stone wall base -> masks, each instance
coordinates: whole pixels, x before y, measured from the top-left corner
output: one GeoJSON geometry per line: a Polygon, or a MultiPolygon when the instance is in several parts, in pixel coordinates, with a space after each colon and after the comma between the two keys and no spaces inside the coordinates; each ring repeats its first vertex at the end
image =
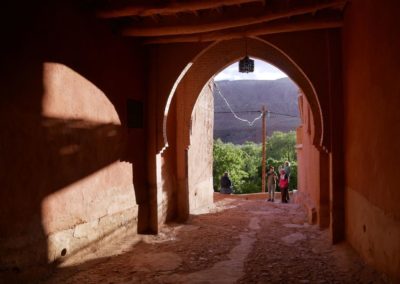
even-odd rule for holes
{"type": "Polygon", "coordinates": [[[292,197],[295,203],[300,205],[303,206],[307,213],[308,223],[311,224],[315,224],[319,221],[318,220],[317,210],[315,206],[312,202],[310,197],[306,193],[302,192],[300,192],[297,190],[293,190],[292,197]]]}
{"type": "Polygon", "coordinates": [[[57,232],[48,236],[48,258],[50,262],[58,262],[60,266],[67,266],[73,264],[84,262],[91,259],[101,257],[95,253],[108,242],[112,239],[128,235],[133,237],[137,235],[137,219],[138,213],[137,206],[111,215],[104,216],[87,223],[80,224],[71,229],[57,232]]]}
{"type": "Polygon", "coordinates": [[[81,264],[90,260],[108,256],[120,253],[125,249],[121,240],[120,246],[118,240],[129,238],[129,246],[139,240],[137,233],[137,219],[138,211],[136,206],[131,208],[111,215],[107,215],[87,223],[79,224],[72,228],[56,232],[47,236],[36,237],[29,235],[5,241],[0,244],[1,251],[0,258],[0,279],[5,280],[5,283],[23,283],[28,282],[33,279],[39,279],[44,277],[53,270],[58,267],[62,267],[81,264]],[[114,247],[106,248],[110,243],[114,244],[114,247]]]}
{"type": "Polygon", "coordinates": [[[400,221],[380,208],[374,205],[362,195],[350,188],[346,188],[346,239],[365,260],[365,261],[390,277],[394,283],[400,283],[400,221]]]}

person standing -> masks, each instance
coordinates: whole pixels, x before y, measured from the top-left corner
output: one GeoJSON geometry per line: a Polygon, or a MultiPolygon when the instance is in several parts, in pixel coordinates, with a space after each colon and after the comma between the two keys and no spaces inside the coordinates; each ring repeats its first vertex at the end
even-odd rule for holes
{"type": "Polygon", "coordinates": [[[267,174],[267,185],[269,196],[268,202],[269,201],[274,202],[274,198],[276,187],[277,174],[276,173],[273,166],[270,166],[268,171],[267,174]]]}
{"type": "Polygon", "coordinates": [[[289,184],[288,179],[288,175],[283,168],[280,172],[279,181],[279,186],[281,190],[281,197],[282,203],[288,203],[288,188],[289,184]]]}
{"type": "Polygon", "coordinates": [[[291,162],[287,161],[284,163],[284,167],[283,168],[288,176],[289,180],[290,183],[290,178],[291,170],[290,163],[291,162]]]}
{"type": "Polygon", "coordinates": [[[229,180],[228,172],[225,172],[221,178],[220,183],[221,186],[220,193],[227,194],[231,194],[232,192],[231,184],[232,185],[230,178],[229,180]]]}
{"type": "Polygon", "coordinates": [[[288,176],[288,185],[287,200],[291,199],[290,198],[289,193],[290,179],[291,175],[291,171],[290,162],[288,161],[286,161],[283,168],[288,176]]]}

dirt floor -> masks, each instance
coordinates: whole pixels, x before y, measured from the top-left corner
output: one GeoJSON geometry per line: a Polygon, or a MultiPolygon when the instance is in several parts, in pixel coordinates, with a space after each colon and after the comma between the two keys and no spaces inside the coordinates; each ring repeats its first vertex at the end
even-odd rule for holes
{"type": "Polygon", "coordinates": [[[186,224],[170,224],[164,227],[159,235],[141,237],[141,241],[131,246],[132,239],[121,239],[102,248],[103,252],[118,252],[118,254],[95,259],[80,265],[63,268],[56,271],[45,283],[389,283],[384,277],[364,264],[352,249],[345,243],[334,246],[330,245],[328,230],[321,231],[317,226],[307,224],[305,212],[296,204],[286,204],[267,202],[263,195],[234,196],[215,194],[215,207],[211,213],[192,216],[186,224]]]}

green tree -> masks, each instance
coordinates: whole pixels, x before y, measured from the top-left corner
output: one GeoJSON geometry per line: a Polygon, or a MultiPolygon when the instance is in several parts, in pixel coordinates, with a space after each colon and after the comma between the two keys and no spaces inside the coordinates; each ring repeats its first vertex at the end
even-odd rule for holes
{"type": "Polygon", "coordinates": [[[247,142],[239,147],[243,151],[244,155],[244,170],[248,173],[248,177],[245,182],[250,182],[257,183],[261,176],[259,174],[259,168],[261,164],[262,158],[262,152],[261,145],[253,142],[247,142]]]}
{"type": "Polygon", "coordinates": [[[295,148],[296,142],[296,131],[291,131],[287,133],[279,132],[281,131],[277,131],[272,134],[272,136],[268,138],[267,145],[267,156],[272,158],[276,160],[284,160],[293,161],[297,160],[295,148]]]}
{"type": "Polygon", "coordinates": [[[248,173],[248,177],[244,181],[240,189],[240,193],[253,193],[261,191],[261,169],[262,153],[262,149],[261,144],[257,144],[253,142],[247,142],[243,145],[239,146],[245,155],[245,166],[244,170],[248,173]]]}
{"type": "MultiPolygon", "coordinates": [[[[228,171],[234,187],[234,193],[252,193],[261,191],[262,161],[262,145],[251,142],[247,142],[242,145],[235,145],[231,143],[224,143],[219,139],[214,141],[213,153],[214,157],[213,168],[213,178],[214,190],[218,191],[220,187],[220,179],[225,171],[228,171]]],[[[290,161],[291,165],[291,176],[289,189],[293,189],[297,187],[297,168],[295,147],[296,141],[296,133],[293,131],[288,133],[276,132],[267,140],[267,167],[272,164],[277,172],[279,166],[283,165],[285,161],[290,161]]]]}
{"type": "Polygon", "coordinates": [[[219,190],[220,184],[220,179],[224,172],[228,172],[231,180],[235,189],[240,189],[245,180],[248,176],[248,174],[245,170],[245,155],[243,151],[238,147],[230,143],[224,143],[219,139],[214,142],[213,153],[214,157],[213,168],[213,176],[214,190],[219,190]]]}

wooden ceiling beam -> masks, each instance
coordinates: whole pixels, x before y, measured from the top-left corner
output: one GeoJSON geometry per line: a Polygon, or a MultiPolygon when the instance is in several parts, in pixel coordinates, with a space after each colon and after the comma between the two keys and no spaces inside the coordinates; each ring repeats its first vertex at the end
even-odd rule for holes
{"type": "Polygon", "coordinates": [[[227,31],[221,31],[192,35],[178,36],[160,37],[149,39],[144,41],[144,44],[158,44],[181,43],[206,42],[224,40],[228,40],[247,37],[252,37],[272,34],[303,31],[324,29],[335,28],[339,28],[343,26],[342,20],[336,19],[322,19],[320,20],[312,20],[271,24],[258,25],[255,27],[251,27],[244,29],[235,29],[227,31]]]}
{"type": "Polygon", "coordinates": [[[191,24],[185,25],[180,24],[165,26],[135,26],[127,27],[122,30],[122,34],[128,36],[149,37],[160,36],[183,35],[202,33],[232,28],[235,28],[248,25],[263,23],[289,17],[307,14],[320,10],[332,8],[339,8],[345,5],[346,0],[332,0],[327,2],[300,7],[284,11],[276,12],[268,12],[268,13],[256,16],[248,16],[237,18],[228,18],[223,21],[209,22],[199,22],[198,20],[191,24]]]}
{"type": "Polygon", "coordinates": [[[99,10],[96,14],[99,18],[103,18],[107,19],[131,16],[138,16],[145,17],[155,15],[169,15],[182,12],[190,12],[208,9],[214,9],[219,8],[224,6],[228,6],[249,3],[255,2],[259,2],[264,3],[265,0],[224,0],[220,1],[210,0],[193,0],[189,1],[173,2],[168,2],[162,5],[132,5],[114,9],[104,10],[99,10]]]}

